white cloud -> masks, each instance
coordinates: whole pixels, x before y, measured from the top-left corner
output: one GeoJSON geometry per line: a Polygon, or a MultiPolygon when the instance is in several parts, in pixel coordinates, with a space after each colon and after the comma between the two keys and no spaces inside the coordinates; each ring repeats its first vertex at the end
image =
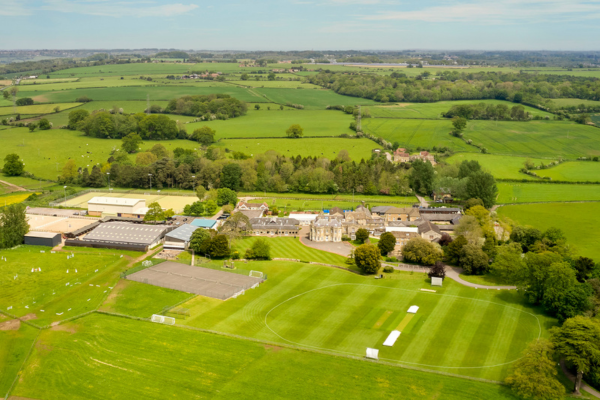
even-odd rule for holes
{"type": "Polygon", "coordinates": [[[600,0],[573,0],[569,1],[559,0],[499,0],[494,2],[482,1],[474,1],[448,5],[431,6],[417,10],[399,11],[381,11],[373,15],[362,17],[367,20],[395,20],[437,22],[501,23],[520,22],[538,22],[585,20],[600,18],[600,0]]]}
{"type": "Polygon", "coordinates": [[[179,3],[158,5],[154,2],[150,1],[132,1],[110,2],[103,0],[44,0],[44,5],[42,9],[51,11],[110,17],[170,17],[185,14],[197,8],[197,4],[183,4],[179,3]]]}
{"type": "Polygon", "coordinates": [[[14,0],[1,0],[0,11],[0,16],[23,16],[28,15],[31,13],[24,1],[14,0]]]}

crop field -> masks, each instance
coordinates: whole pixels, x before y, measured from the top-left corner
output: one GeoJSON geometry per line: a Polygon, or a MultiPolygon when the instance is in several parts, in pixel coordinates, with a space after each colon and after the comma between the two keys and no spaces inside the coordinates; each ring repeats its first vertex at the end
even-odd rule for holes
{"type": "Polygon", "coordinates": [[[568,240],[569,247],[573,247],[579,254],[596,260],[600,259],[600,247],[598,246],[597,227],[600,223],[600,203],[573,203],[569,204],[553,203],[546,204],[524,205],[513,205],[500,207],[498,211],[499,215],[508,217],[522,224],[532,226],[541,230],[545,230],[551,227],[561,228],[568,240]]]}
{"type": "Polygon", "coordinates": [[[16,249],[0,251],[0,255],[8,260],[0,263],[0,278],[2,289],[0,293],[0,309],[20,317],[28,315],[35,324],[42,326],[48,325],[52,322],[66,319],[94,309],[102,302],[107,293],[117,282],[120,271],[128,261],[116,254],[103,253],[95,254],[76,254],[73,258],[67,259],[68,252],[51,253],[49,247],[31,246],[22,246],[16,249]]]}
{"type": "MultiPolygon", "coordinates": [[[[296,259],[304,261],[313,261],[345,267],[347,267],[346,258],[340,255],[335,254],[305,246],[300,242],[298,238],[288,237],[261,237],[267,240],[271,247],[271,257],[276,258],[287,258],[296,259]]],[[[239,252],[242,257],[245,253],[246,249],[251,248],[253,243],[260,237],[253,236],[243,238],[236,241],[232,249],[239,252]]]]}
{"type": "Polygon", "coordinates": [[[153,202],[158,202],[163,209],[172,209],[177,213],[182,212],[185,205],[191,204],[198,201],[198,196],[193,195],[191,191],[189,196],[171,196],[157,193],[156,190],[150,191],[148,189],[147,194],[135,193],[124,193],[94,192],[86,193],[61,203],[62,206],[78,208],[87,208],[88,206],[87,202],[94,197],[112,197],[127,198],[142,199],[146,200],[146,206],[153,202]],[[157,194],[150,194],[151,192],[157,194]]]}
{"type": "Polygon", "coordinates": [[[561,184],[539,183],[505,183],[501,182],[497,184],[499,193],[497,200],[497,204],[525,203],[530,202],[548,202],[571,201],[600,201],[600,185],[588,184],[561,184]]]}
{"type": "MultiPolygon", "coordinates": [[[[546,164],[554,160],[546,159],[541,159],[524,157],[502,156],[490,154],[468,153],[459,153],[447,158],[446,162],[450,164],[459,163],[465,160],[474,160],[479,162],[483,169],[491,173],[496,179],[518,179],[539,180],[539,179],[519,172],[520,169],[524,167],[524,163],[529,160],[537,166],[543,163],[546,164]]],[[[541,173],[548,170],[536,171],[541,173]]]]}
{"type": "Polygon", "coordinates": [[[330,105],[367,105],[376,104],[372,100],[354,97],[340,95],[330,90],[318,89],[290,89],[258,88],[253,91],[265,96],[273,102],[283,104],[289,103],[302,105],[307,109],[323,109],[330,105]]]}
{"type": "Polygon", "coordinates": [[[242,86],[257,88],[283,88],[298,89],[296,88],[309,89],[320,88],[319,86],[304,82],[300,81],[288,81],[284,80],[266,81],[262,80],[258,81],[250,79],[245,81],[240,80],[238,81],[227,81],[230,83],[242,86]]]}
{"type": "Polygon", "coordinates": [[[226,120],[205,121],[187,124],[185,129],[191,134],[194,130],[204,126],[208,126],[216,131],[216,139],[231,138],[260,138],[287,137],[286,130],[293,124],[299,124],[304,130],[304,136],[338,136],[342,134],[355,134],[349,127],[353,119],[347,114],[338,111],[322,110],[302,110],[288,109],[280,110],[278,105],[272,104],[270,105],[262,105],[260,110],[249,109],[247,115],[226,120]],[[266,109],[271,106],[271,110],[266,109]]]}
{"type": "Polygon", "coordinates": [[[596,182],[600,181],[600,163],[596,162],[583,161],[581,162],[566,162],[554,167],[537,171],[535,172],[540,176],[545,177],[549,177],[553,180],[581,182],[585,181],[596,182]]]}
{"type": "Polygon", "coordinates": [[[27,199],[33,193],[27,192],[13,192],[13,193],[0,196],[0,206],[5,206],[13,204],[20,203],[27,199]]]}
{"type": "Polygon", "coordinates": [[[88,78],[67,82],[63,82],[41,85],[27,85],[20,89],[21,96],[27,95],[32,97],[37,92],[70,90],[76,89],[99,88],[124,87],[133,86],[131,87],[155,86],[157,83],[153,81],[142,80],[138,78],[127,77],[121,80],[119,77],[112,77],[110,78],[88,78]]]}
{"type": "MultiPolygon", "coordinates": [[[[43,131],[37,131],[30,133],[27,128],[15,128],[0,131],[0,159],[4,159],[7,154],[16,153],[24,160],[26,170],[38,177],[55,180],[62,172],[62,168],[69,158],[74,159],[79,167],[87,167],[91,169],[96,163],[105,163],[110,156],[113,147],[120,148],[122,140],[114,139],[99,139],[83,136],[81,132],[58,129],[43,131]]],[[[163,144],[167,149],[172,150],[178,147],[189,149],[197,148],[197,143],[187,140],[172,140],[170,141],[144,141],[144,148],[150,148],[157,143],[163,144]]]]}
{"type": "Polygon", "coordinates": [[[435,376],[436,384],[431,384],[431,375],[422,372],[311,352],[306,352],[201,332],[97,314],[93,315],[41,332],[32,354],[12,394],[21,398],[86,399],[162,399],[166,393],[175,398],[198,399],[210,398],[219,399],[235,398],[240,399],[274,398],[300,399],[357,398],[367,392],[372,399],[388,399],[400,393],[412,398],[442,398],[450,400],[501,399],[514,400],[508,389],[498,385],[446,376],[435,376]]]}
{"type": "Polygon", "coordinates": [[[341,149],[347,150],[351,159],[358,162],[362,159],[370,159],[372,150],[381,147],[372,141],[367,139],[333,138],[313,138],[291,139],[224,139],[218,142],[216,146],[226,148],[232,151],[240,151],[246,154],[253,155],[260,154],[270,150],[274,150],[286,156],[295,156],[299,155],[303,157],[310,156],[335,158],[341,149]]]}
{"type": "Polygon", "coordinates": [[[210,84],[202,85],[199,84],[195,86],[158,86],[136,87],[121,87],[101,88],[79,89],[59,91],[47,91],[41,92],[32,98],[38,102],[64,102],[73,101],[77,98],[84,95],[96,101],[135,100],[140,100],[145,101],[148,95],[151,101],[160,100],[168,101],[174,98],[186,95],[205,95],[219,93],[228,94],[240,100],[250,102],[268,102],[264,98],[256,94],[249,90],[231,85],[225,86],[211,86],[210,84]]]}
{"type": "Polygon", "coordinates": [[[234,300],[223,302],[198,296],[181,306],[190,309],[191,317],[180,323],[191,326],[309,348],[362,357],[366,347],[380,348],[380,358],[394,363],[494,380],[503,379],[511,362],[520,357],[520,353],[529,341],[546,334],[544,330],[553,325],[555,321],[520,303],[517,292],[484,291],[468,288],[449,280],[435,293],[420,292],[420,288],[430,288],[430,282],[424,273],[395,273],[382,280],[378,280],[327,267],[286,262],[273,261],[244,263],[243,269],[264,271],[269,279],[259,287],[234,300]],[[390,332],[401,325],[402,335],[393,348],[382,347],[382,343],[390,332]],[[421,307],[412,320],[405,322],[406,311],[412,304],[421,307]]]}
{"type": "Polygon", "coordinates": [[[137,63],[135,64],[120,64],[100,66],[81,67],[62,70],[50,73],[51,78],[76,77],[106,76],[137,75],[164,74],[185,74],[192,70],[202,69],[202,65],[190,64],[160,63],[152,64],[137,63]]]}
{"type": "Polygon", "coordinates": [[[51,79],[40,78],[36,79],[25,79],[21,80],[20,85],[26,86],[29,85],[36,85],[47,84],[60,83],[73,82],[78,80],[80,78],[59,78],[51,79]]]}
{"type": "Polygon", "coordinates": [[[0,180],[28,189],[40,189],[51,186],[53,186],[56,184],[53,182],[39,181],[35,179],[30,178],[21,176],[12,176],[0,175],[0,180]]]}
{"type": "MultiPolygon", "coordinates": [[[[60,110],[64,110],[79,106],[82,103],[57,103],[53,104],[46,104],[23,106],[17,106],[17,113],[22,114],[46,114],[55,113],[54,109],[58,106],[60,110]]],[[[14,114],[14,110],[13,107],[0,107],[0,114],[1,116],[14,114]]]]}
{"type": "MultiPolygon", "coordinates": [[[[450,110],[452,106],[464,104],[477,104],[482,103],[487,104],[503,104],[510,108],[518,104],[500,100],[465,100],[463,101],[445,101],[433,103],[401,103],[388,105],[372,106],[367,108],[373,117],[378,118],[435,119],[443,119],[442,114],[450,110]]],[[[547,116],[552,118],[552,114],[528,106],[524,106],[525,110],[531,114],[543,117],[547,116]]]]}

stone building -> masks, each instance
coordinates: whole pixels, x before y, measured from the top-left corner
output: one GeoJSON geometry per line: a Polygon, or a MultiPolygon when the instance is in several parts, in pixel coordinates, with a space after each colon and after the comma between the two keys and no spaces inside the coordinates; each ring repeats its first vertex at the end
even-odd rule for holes
{"type": "Polygon", "coordinates": [[[310,223],[310,232],[309,237],[311,241],[326,242],[342,242],[342,222],[336,218],[330,218],[324,215],[319,217],[314,221],[310,223]]]}

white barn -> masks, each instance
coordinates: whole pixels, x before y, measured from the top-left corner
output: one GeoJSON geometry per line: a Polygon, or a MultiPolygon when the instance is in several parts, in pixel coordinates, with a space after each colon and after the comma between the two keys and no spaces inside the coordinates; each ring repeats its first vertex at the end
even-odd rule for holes
{"type": "Polygon", "coordinates": [[[142,199],[120,198],[106,197],[95,197],[88,201],[88,214],[94,216],[111,216],[135,218],[143,218],[148,210],[146,206],[146,201],[142,199]]]}

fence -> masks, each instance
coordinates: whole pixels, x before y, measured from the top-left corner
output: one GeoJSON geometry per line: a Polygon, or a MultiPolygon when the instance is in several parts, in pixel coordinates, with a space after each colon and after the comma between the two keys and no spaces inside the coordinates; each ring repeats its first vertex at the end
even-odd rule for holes
{"type": "Polygon", "coordinates": [[[87,189],[65,197],[60,198],[53,202],[48,203],[50,207],[56,207],[65,202],[74,198],[90,193],[111,193],[132,194],[150,195],[169,196],[178,196],[182,197],[187,196],[195,196],[194,192],[186,192],[182,193],[178,192],[164,192],[158,193],[158,191],[151,191],[143,189],[132,190],[130,189],[111,189],[110,191],[107,189],[87,189]]]}

